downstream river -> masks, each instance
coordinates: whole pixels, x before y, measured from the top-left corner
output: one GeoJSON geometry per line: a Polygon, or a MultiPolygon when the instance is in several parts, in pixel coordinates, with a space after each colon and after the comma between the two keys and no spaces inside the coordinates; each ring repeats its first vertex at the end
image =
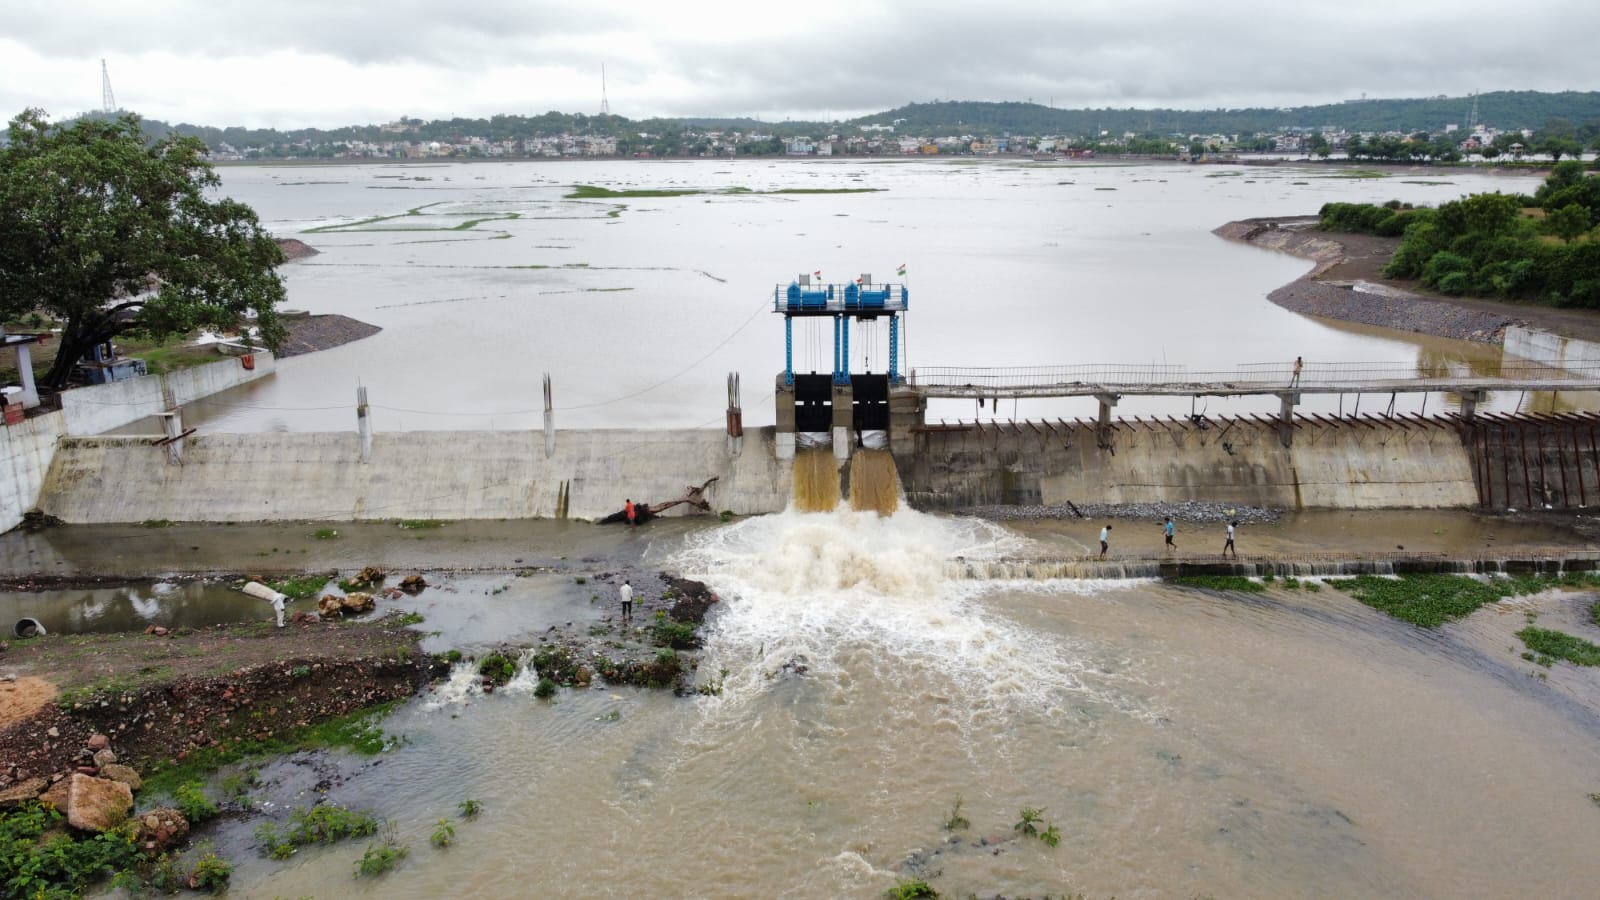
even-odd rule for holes
{"type": "MultiPolygon", "coordinates": [[[[1371,362],[1424,368],[1494,364],[1499,349],[1318,321],[1279,309],[1263,297],[1311,268],[1306,261],[1222,241],[1210,229],[1242,217],[1314,213],[1328,201],[1438,203],[1484,190],[1532,191],[1531,178],[1466,172],[1364,176],[1361,170],[1322,166],[1069,165],[983,161],[774,161],[724,160],[231,167],[222,170],[225,192],[254,206],[275,235],[302,239],[324,252],[285,268],[290,307],[349,316],[383,327],[382,334],[341,348],[283,361],[275,377],[186,408],[186,422],[211,431],[354,430],[356,388],[368,387],[375,430],[542,428],[542,374],[551,375],[558,428],[709,427],[722,423],[728,372],[741,374],[745,424],[772,423],[771,384],[786,360],[782,317],[770,311],[773,287],[817,270],[827,282],[897,281],[901,264],[912,295],[898,367],[1171,364],[1208,372],[1261,362],[1371,362]],[[569,199],[574,184],[621,191],[686,192],[680,195],[569,199]]],[[[1094,400],[1012,402],[978,412],[970,401],[935,401],[932,419],[1092,417],[1094,400]]],[[[801,320],[794,333],[795,369],[830,371],[833,339],[826,323],[801,320]]],[[[888,332],[883,324],[851,334],[852,371],[887,371],[888,332]]],[[[1189,414],[1188,399],[1127,398],[1118,414],[1189,414]]],[[[1201,402],[1209,415],[1271,411],[1275,398],[1201,402]]],[[[1307,410],[1338,409],[1338,397],[1308,398],[1307,410]]],[[[1491,408],[1512,409],[1523,397],[1494,397],[1491,408]]],[[[1370,396],[1362,408],[1388,405],[1370,396]]]]}

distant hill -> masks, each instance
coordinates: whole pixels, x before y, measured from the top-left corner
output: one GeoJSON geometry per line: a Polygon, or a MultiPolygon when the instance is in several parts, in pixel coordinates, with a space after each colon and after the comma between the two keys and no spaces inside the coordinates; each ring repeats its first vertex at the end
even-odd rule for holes
{"type": "MultiPolygon", "coordinates": [[[[1279,109],[1178,110],[1164,109],[1056,109],[1039,104],[1016,102],[937,102],[911,105],[853,120],[850,124],[888,125],[903,119],[896,130],[915,133],[972,134],[995,132],[1038,135],[1045,134],[1082,135],[1099,133],[1220,134],[1276,132],[1279,128],[1318,128],[1329,126],[1355,132],[1440,132],[1452,124],[1467,129],[1474,101],[1471,97],[1358,100],[1344,103],[1279,109]]],[[[1551,119],[1565,119],[1575,125],[1600,120],[1600,92],[1565,92],[1501,91],[1478,96],[1478,122],[1503,130],[1540,129],[1551,119]]]]}

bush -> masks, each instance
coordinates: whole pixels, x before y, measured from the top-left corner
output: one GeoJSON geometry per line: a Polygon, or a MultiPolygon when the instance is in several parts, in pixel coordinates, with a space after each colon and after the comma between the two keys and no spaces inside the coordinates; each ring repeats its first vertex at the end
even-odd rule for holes
{"type": "Polygon", "coordinates": [[[190,873],[188,883],[191,888],[208,892],[214,895],[224,893],[228,889],[233,868],[232,863],[219,857],[210,848],[206,848],[190,873]]]}
{"type": "Polygon", "coordinates": [[[217,817],[218,807],[206,797],[200,784],[195,782],[179,785],[173,792],[175,805],[192,826],[217,817]]]}
{"type": "Polygon", "coordinates": [[[541,699],[547,699],[555,695],[557,691],[557,686],[555,682],[547,677],[541,677],[536,686],[534,692],[535,696],[541,699]]]}
{"type": "Polygon", "coordinates": [[[479,673],[484,679],[497,686],[506,684],[516,673],[516,665],[515,661],[501,654],[496,653],[484,657],[479,666],[479,673]]]}
{"type": "Polygon", "coordinates": [[[657,610],[652,628],[652,637],[654,644],[675,649],[695,649],[701,645],[693,624],[671,620],[664,611],[657,610]]]}
{"type": "Polygon", "coordinates": [[[378,844],[368,845],[362,857],[355,865],[355,877],[370,877],[388,872],[408,855],[409,848],[390,839],[386,839],[378,844]]]}

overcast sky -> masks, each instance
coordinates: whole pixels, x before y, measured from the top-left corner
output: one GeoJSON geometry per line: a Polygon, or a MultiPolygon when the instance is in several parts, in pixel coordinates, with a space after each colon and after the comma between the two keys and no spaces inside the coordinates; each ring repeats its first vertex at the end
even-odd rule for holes
{"type": "Polygon", "coordinates": [[[169,122],[287,128],[378,123],[404,116],[426,118],[600,111],[602,63],[611,112],[632,118],[680,116],[841,119],[934,99],[1030,101],[1069,108],[1298,106],[1360,97],[1463,96],[1475,90],[1600,90],[1600,3],[1593,0],[1346,0],[1302,5],[1298,0],[970,0],[966,2],[875,0],[655,0],[250,0],[2,0],[0,18],[0,111],[6,119],[31,106],[61,118],[101,107],[101,58],[107,61],[118,106],[169,122]]]}

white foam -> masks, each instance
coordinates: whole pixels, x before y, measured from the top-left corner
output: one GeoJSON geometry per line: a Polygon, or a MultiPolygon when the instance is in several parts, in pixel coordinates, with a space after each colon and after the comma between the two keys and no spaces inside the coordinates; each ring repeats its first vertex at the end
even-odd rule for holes
{"type": "MultiPolygon", "coordinates": [[[[956,558],[988,560],[1014,552],[1022,539],[997,524],[979,520],[937,517],[905,509],[890,517],[841,509],[826,513],[785,512],[695,534],[672,564],[683,574],[708,582],[726,602],[709,630],[704,671],[727,670],[722,697],[712,703],[737,707],[768,689],[774,680],[801,667],[826,690],[849,691],[856,678],[873,678],[897,694],[949,701],[964,723],[1028,709],[1047,714],[1090,697],[1100,698],[1123,710],[1137,706],[1112,686],[1118,677],[1103,675],[1093,661],[1097,648],[1074,644],[1071,638],[1033,633],[985,606],[984,594],[1000,589],[993,583],[948,578],[946,562],[956,558]]],[[[1101,585],[1073,585],[1070,590],[1094,591],[1101,585]]]]}
{"type": "Polygon", "coordinates": [[[474,663],[467,661],[454,663],[447,679],[434,686],[428,698],[423,705],[423,709],[436,710],[448,707],[464,705],[482,694],[481,678],[474,663]]]}

